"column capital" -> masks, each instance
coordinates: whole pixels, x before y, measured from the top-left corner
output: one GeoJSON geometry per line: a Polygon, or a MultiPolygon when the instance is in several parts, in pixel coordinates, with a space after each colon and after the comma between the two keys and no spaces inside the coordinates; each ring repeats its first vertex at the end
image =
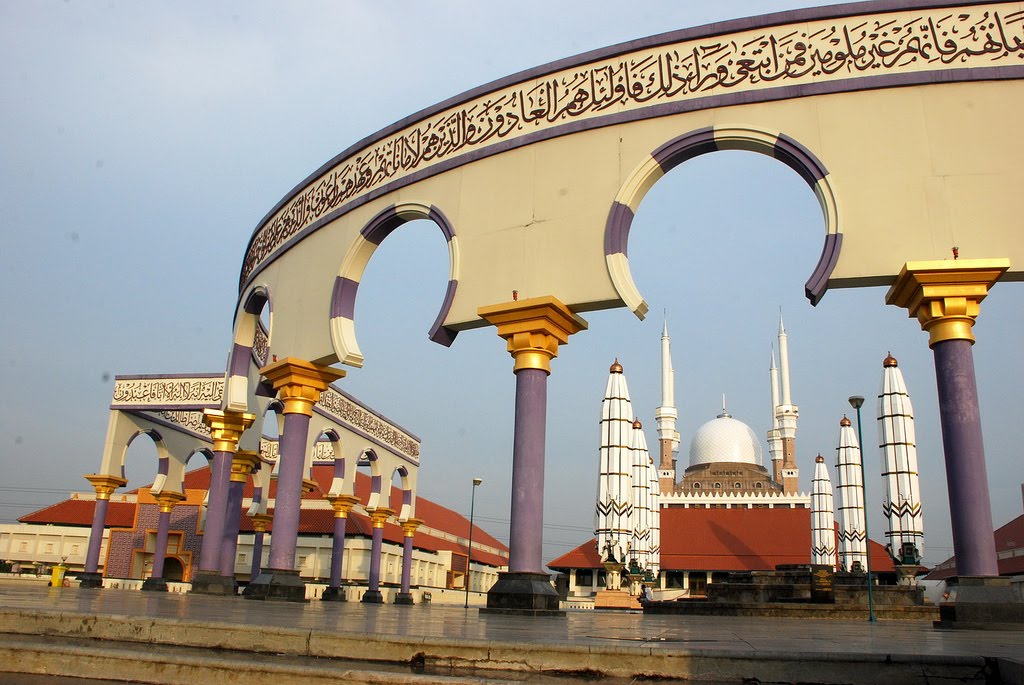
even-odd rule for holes
{"type": "Polygon", "coordinates": [[[352,495],[338,495],[328,494],[324,497],[331,503],[336,518],[347,518],[348,514],[359,501],[358,498],[352,495]]]}
{"type": "Polygon", "coordinates": [[[259,513],[251,515],[250,518],[255,532],[265,533],[269,528],[273,519],[272,515],[265,513],[259,513]]]}
{"type": "Polygon", "coordinates": [[[287,414],[292,413],[312,415],[312,407],[319,399],[320,395],[333,382],[345,376],[345,371],[291,357],[274,362],[260,369],[259,373],[267,379],[278,393],[284,405],[283,413],[287,414]]]}
{"type": "Polygon", "coordinates": [[[165,491],[157,493],[151,493],[158,503],[161,513],[170,513],[175,505],[184,500],[187,496],[183,493],[174,491],[165,491]]]}
{"type": "Polygon", "coordinates": [[[967,340],[974,343],[972,328],[980,310],[980,303],[987,295],[990,288],[1011,267],[1008,258],[995,259],[941,260],[907,262],[886,294],[886,303],[907,309],[910,316],[918,319],[923,330],[929,333],[929,346],[948,340],[967,340]]]}
{"type": "Polygon", "coordinates": [[[109,500],[111,495],[116,488],[125,486],[127,483],[127,479],[107,474],[85,474],[83,477],[87,479],[93,486],[98,500],[109,500]]]}
{"type": "Polygon", "coordinates": [[[247,450],[237,450],[232,457],[230,481],[235,482],[245,483],[249,475],[259,468],[260,460],[259,452],[247,450]]]}
{"type": "Polygon", "coordinates": [[[557,355],[559,344],[567,344],[570,335],[589,328],[587,322],[568,308],[564,303],[552,296],[545,296],[481,307],[476,311],[479,316],[497,328],[497,334],[507,342],[507,349],[514,359],[514,372],[526,369],[541,369],[550,375],[550,360],[557,355]]]}
{"type": "Polygon", "coordinates": [[[395,513],[392,509],[384,507],[378,507],[368,511],[371,518],[373,528],[383,528],[387,519],[395,513]]]}
{"type": "Polygon", "coordinates": [[[423,522],[424,521],[414,518],[399,521],[403,531],[404,537],[413,537],[414,533],[423,522]]]}
{"type": "Polygon", "coordinates": [[[203,422],[210,427],[214,451],[234,453],[237,449],[238,442],[242,433],[255,421],[255,415],[248,413],[229,410],[209,409],[203,409],[203,422]]]}

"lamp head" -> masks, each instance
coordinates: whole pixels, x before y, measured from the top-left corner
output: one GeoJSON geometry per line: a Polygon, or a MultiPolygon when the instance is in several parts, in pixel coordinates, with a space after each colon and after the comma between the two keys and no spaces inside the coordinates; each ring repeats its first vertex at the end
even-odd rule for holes
{"type": "Polygon", "coordinates": [[[864,402],[864,397],[860,396],[850,396],[848,399],[850,405],[855,409],[859,409],[863,406],[864,402]]]}
{"type": "Polygon", "coordinates": [[[474,478],[472,481],[474,487],[477,486],[481,485],[483,481],[481,478],[474,478]]]}

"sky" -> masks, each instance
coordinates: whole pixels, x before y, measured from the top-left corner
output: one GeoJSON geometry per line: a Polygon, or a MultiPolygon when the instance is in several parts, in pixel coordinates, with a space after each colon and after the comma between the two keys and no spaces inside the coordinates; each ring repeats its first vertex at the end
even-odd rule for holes
{"type": "MultiPolygon", "coordinates": [[[[681,28],[816,4],[778,0],[723,0],[714,3],[522,2],[515,4],[453,2],[19,2],[0,0],[0,320],[0,468],[0,523],[89,487],[81,475],[98,470],[115,374],[217,372],[225,369],[243,251],[260,218],[300,180],[352,143],[412,113],[494,79],[584,51],[681,28]]],[[[887,351],[898,358],[914,402],[924,511],[925,563],[935,564],[953,554],[932,355],[916,321],[884,303],[885,287],[830,291],[816,308],[803,299],[803,284],[819,258],[824,224],[817,201],[798,175],[774,160],[746,152],[718,152],[673,169],[644,199],[630,233],[629,254],[635,280],[652,311],[642,322],[625,309],[586,313],[590,328],[561,348],[549,381],[544,560],[550,560],[590,539],[597,486],[600,405],[610,363],[619,358],[650,445],[656,445],[653,416],[660,397],[660,331],[667,316],[673,347],[683,468],[693,432],[720,412],[724,394],[730,413],[762,435],[770,426],[768,368],[781,310],[789,336],[793,400],[801,408],[796,450],[802,490],[808,490],[817,453],[831,465],[849,395],[864,395],[863,430],[867,445],[876,445],[875,404],[887,351]]],[[[419,494],[468,515],[473,477],[484,479],[476,493],[475,520],[498,538],[508,539],[514,378],[504,343],[488,327],[462,333],[450,349],[426,340],[447,284],[447,251],[439,230],[423,221],[396,230],[373,256],[360,289],[355,318],[365,367],[351,370],[340,386],[422,438],[419,494]]],[[[1022,422],[1021,286],[1001,282],[982,305],[974,349],[995,526],[1022,513],[1022,422]]],[[[871,536],[881,540],[883,491],[877,450],[865,449],[871,536]]],[[[155,450],[138,442],[129,450],[129,488],[149,484],[156,469],[155,450]]]]}

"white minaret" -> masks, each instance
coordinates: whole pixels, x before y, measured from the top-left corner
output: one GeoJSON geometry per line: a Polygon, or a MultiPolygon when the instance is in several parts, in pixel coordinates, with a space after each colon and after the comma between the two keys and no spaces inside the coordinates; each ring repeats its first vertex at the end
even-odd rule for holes
{"type": "Polygon", "coordinates": [[[661,339],[661,366],[662,370],[661,387],[661,405],[655,409],[655,417],[658,429],[660,456],[658,468],[659,491],[669,494],[674,491],[676,479],[675,463],[672,454],[678,450],[680,440],[676,425],[678,414],[674,400],[674,370],[672,364],[667,318],[664,323],[661,339]]]}
{"type": "Polygon", "coordinates": [[[778,422],[782,451],[782,469],[780,475],[784,493],[788,494],[797,492],[799,471],[796,466],[795,453],[795,438],[797,429],[798,407],[791,403],[788,346],[788,339],[780,313],[778,338],[779,352],[780,402],[775,408],[775,416],[778,422]]]}
{"type": "Polygon", "coordinates": [[[812,481],[811,504],[812,537],[811,544],[811,563],[815,565],[828,565],[834,569],[836,564],[835,541],[835,522],[833,506],[833,495],[831,481],[823,458],[820,454],[816,457],[814,476],[812,481]]]}
{"type": "Polygon", "coordinates": [[[878,405],[878,419],[883,465],[882,474],[886,484],[886,497],[883,503],[883,512],[889,523],[887,536],[891,554],[899,565],[918,565],[923,551],[923,520],[921,506],[913,410],[902,373],[895,358],[889,353],[883,363],[884,371],[878,405]]]}
{"type": "MultiPolygon", "coordinates": [[[[628,390],[622,367],[616,359],[611,367],[602,406],[599,478],[595,520],[598,551],[602,561],[617,564],[626,564],[632,535],[632,481],[633,451],[630,447],[634,417],[628,390]]],[[[617,584],[608,590],[620,589],[617,584]]]]}
{"type": "Polygon", "coordinates": [[[774,346],[772,346],[770,372],[771,394],[771,415],[772,427],[767,434],[767,439],[772,467],[772,479],[777,483],[782,483],[782,465],[783,461],[782,437],[777,409],[779,405],[779,375],[775,357],[774,346]]]}
{"type": "Polygon", "coordinates": [[[836,465],[839,524],[839,569],[853,572],[867,572],[867,549],[864,492],[862,473],[862,454],[850,420],[844,416],[840,423],[840,431],[836,465]]]}
{"type": "Polygon", "coordinates": [[[633,507],[631,543],[629,553],[630,567],[634,565],[641,570],[648,568],[650,549],[650,524],[649,493],[651,481],[650,472],[651,460],[641,422],[637,419],[633,421],[630,442],[633,460],[632,467],[632,500],[633,507]]]}

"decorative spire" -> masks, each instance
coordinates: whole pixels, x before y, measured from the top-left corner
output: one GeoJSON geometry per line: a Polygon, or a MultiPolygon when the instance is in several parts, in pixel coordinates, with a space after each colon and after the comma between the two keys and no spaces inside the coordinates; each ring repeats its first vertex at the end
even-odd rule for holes
{"type": "Polygon", "coordinates": [[[613,363],[609,369],[609,373],[614,373],[623,374],[623,368],[616,357],[613,363]]]}
{"type": "Polygon", "coordinates": [[[867,549],[865,499],[862,475],[862,454],[850,420],[845,415],[840,423],[840,430],[836,464],[839,525],[839,569],[853,572],[863,572],[867,570],[867,549]]]}
{"type": "Polygon", "coordinates": [[[675,473],[667,473],[674,470],[672,453],[678,449],[679,438],[676,426],[676,422],[678,415],[674,400],[674,371],[672,363],[670,341],[668,332],[666,316],[663,326],[661,341],[661,402],[655,411],[655,417],[657,424],[659,443],[659,468],[663,473],[666,491],[673,489],[675,484],[675,473]]]}
{"type": "Polygon", "coordinates": [[[598,492],[595,517],[595,532],[597,536],[598,552],[603,562],[626,563],[632,535],[633,504],[632,499],[632,478],[633,456],[632,446],[634,413],[622,368],[617,359],[610,369],[602,406],[598,492]]]}
{"type": "Polygon", "coordinates": [[[819,454],[815,459],[815,470],[812,482],[811,505],[812,536],[811,545],[811,563],[815,565],[826,565],[835,568],[836,561],[835,552],[835,521],[833,507],[833,497],[831,481],[823,457],[819,454]]]}
{"type": "Polygon", "coordinates": [[[899,365],[895,357],[892,356],[891,352],[889,352],[886,357],[883,361],[883,368],[896,367],[899,365]]]}
{"type": "Polygon", "coordinates": [[[778,338],[779,350],[781,400],[781,404],[785,406],[791,405],[790,382],[788,347],[788,337],[785,330],[780,309],[780,317],[778,338]]]}

